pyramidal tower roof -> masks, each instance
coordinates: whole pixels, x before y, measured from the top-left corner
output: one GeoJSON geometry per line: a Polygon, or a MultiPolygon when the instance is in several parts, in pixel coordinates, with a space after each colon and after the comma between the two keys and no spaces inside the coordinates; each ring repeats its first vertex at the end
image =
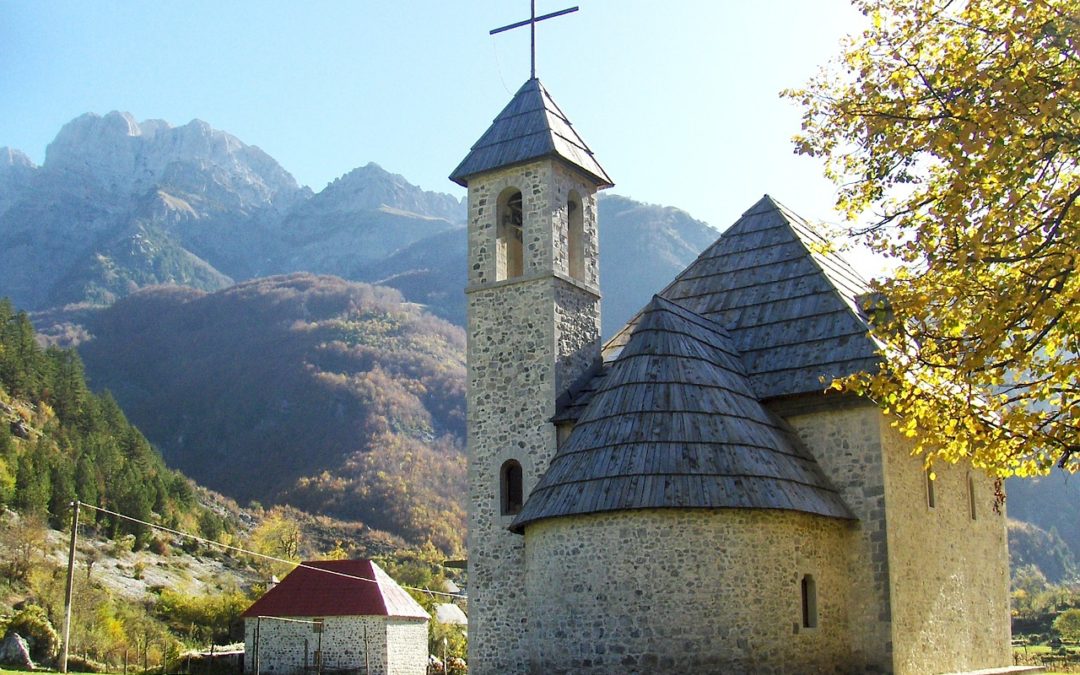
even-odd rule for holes
{"type": "MultiPolygon", "coordinates": [[[[856,303],[868,290],[864,280],[808,223],[766,194],[659,294],[727,328],[760,400],[822,391],[832,379],[863,371],[874,372],[880,367],[879,345],[870,337],[868,322],[856,303]]],[[[617,335],[608,347],[608,351],[624,341],[617,335]]]]}
{"type": "Polygon", "coordinates": [[[561,516],[640,508],[740,508],[793,510],[840,518],[853,517],[810,454],[783,421],[759,403],[728,333],[718,324],[656,296],[629,327],[631,333],[624,348],[597,385],[574,428],[510,527],[519,532],[530,522],[561,516]]]}
{"type": "Polygon", "coordinates": [[[472,147],[469,153],[452,173],[450,179],[462,186],[467,186],[470,177],[480,173],[548,157],[558,158],[585,172],[602,188],[613,186],[613,182],[594,157],[591,151],[538,79],[532,78],[523,84],[510,102],[495,119],[489,128],[472,147]]]}

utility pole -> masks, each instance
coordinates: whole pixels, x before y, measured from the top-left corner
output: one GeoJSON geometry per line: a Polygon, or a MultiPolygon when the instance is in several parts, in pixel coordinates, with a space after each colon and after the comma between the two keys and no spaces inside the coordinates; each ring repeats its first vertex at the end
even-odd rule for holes
{"type": "Polygon", "coordinates": [[[63,638],[60,659],[60,673],[67,673],[69,650],[71,614],[74,576],[74,566],[80,503],[77,499],[70,504],[73,508],[66,584],[65,603],[65,616],[63,628],[63,638]]]}

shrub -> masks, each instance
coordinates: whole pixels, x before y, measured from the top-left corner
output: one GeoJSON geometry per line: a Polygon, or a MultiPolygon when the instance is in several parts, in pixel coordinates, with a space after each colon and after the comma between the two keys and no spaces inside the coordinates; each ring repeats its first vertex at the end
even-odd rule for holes
{"type": "Polygon", "coordinates": [[[6,633],[17,633],[27,640],[30,650],[31,658],[38,662],[51,662],[56,655],[60,642],[59,635],[49,620],[45,609],[36,605],[28,605],[21,610],[12,618],[7,627],[6,633]]]}
{"type": "Polygon", "coordinates": [[[1074,608],[1063,611],[1059,614],[1053,623],[1054,630],[1060,635],[1063,640],[1074,641],[1080,641],[1080,609],[1074,608]]]}

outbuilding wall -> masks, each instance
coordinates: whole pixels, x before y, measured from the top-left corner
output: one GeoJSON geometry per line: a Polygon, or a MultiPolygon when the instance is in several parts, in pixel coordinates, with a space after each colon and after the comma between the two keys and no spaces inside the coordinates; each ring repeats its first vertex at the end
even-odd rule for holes
{"type": "Polygon", "coordinates": [[[853,672],[848,634],[848,583],[845,575],[852,528],[850,522],[789,511],[677,509],[648,509],[549,519],[526,527],[527,605],[531,673],[574,673],[678,674],[692,673],[782,673],[853,672]],[[817,592],[817,628],[803,628],[801,582],[805,574],[813,575],[817,592]]]}
{"type": "Polygon", "coordinates": [[[396,619],[384,617],[331,616],[323,619],[321,638],[312,623],[315,617],[299,617],[283,620],[269,617],[245,619],[245,672],[255,673],[257,659],[259,672],[285,675],[304,672],[305,666],[315,666],[315,651],[321,648],[323,670],[369,668],[369,675],[425,675],[427,659],[427,622],[420,620],[396,619]],[[256,626],[259,634],[258,647],[255,640],[256,626]]]}
{"type": "Polygon", "coordinates": [[[429,651],[428,646],[429,625],[427,621],[391,617],[387,620],[386,641],[386,650],[388,663],[387,675],[426,675],[429,651]]]}

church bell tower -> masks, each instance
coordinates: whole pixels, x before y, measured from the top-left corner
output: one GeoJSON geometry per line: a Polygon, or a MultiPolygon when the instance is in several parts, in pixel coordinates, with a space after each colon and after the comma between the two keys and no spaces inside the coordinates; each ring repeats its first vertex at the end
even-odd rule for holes
{"type": "Polygon", "coordinates": [[[469,649],[470,671],[479,675],[528,672],[528,622],[526,616],[524,538],[507,529],[556,451],[556,430],[552,420],[559,399],[600,364],[600,307],[596,192],[613,184],[542,84],[534,76],[523,85],[449,178],[468,189],[468,258],[467,313],[468,389],[469,649]]]}

